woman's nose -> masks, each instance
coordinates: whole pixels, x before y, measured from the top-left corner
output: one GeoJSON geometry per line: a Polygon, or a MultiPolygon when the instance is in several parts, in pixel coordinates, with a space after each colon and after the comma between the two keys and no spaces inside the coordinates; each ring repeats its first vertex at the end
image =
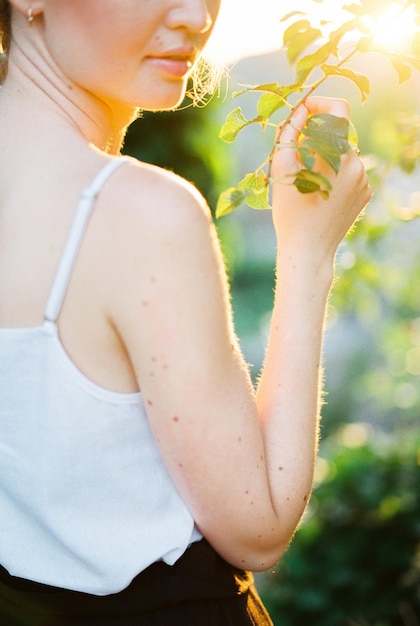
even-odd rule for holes
{"type": "Polygon", "coordinates": [[[216,18],[220,2],[213,0],[178,0],[170,11],[167,18],[167,25],[171,28],[186,28],[192,32],[201,33],[207,33],[212,27],[216,18]]]}

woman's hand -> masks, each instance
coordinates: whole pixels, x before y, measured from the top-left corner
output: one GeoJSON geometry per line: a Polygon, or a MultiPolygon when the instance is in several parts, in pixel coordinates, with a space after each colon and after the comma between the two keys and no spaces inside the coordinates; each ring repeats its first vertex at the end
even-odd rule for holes
{"type": "Polygon", "coordinates": [[[319,193],[303,194],[297,190],[293,183],[295,176],[302,167],[298,154],[294,147],[298,140],[301,128],[305,125],[308,116],[318,113],[326,113],[349,119],[349,106],[345,100],[318,97],[312,97],[297,109],[291,121],[280,130],[279,141],[283,146],[275,154],[272,165],[273,185],[273,217],[279,243],[282,249],[292,250],[296,249],[314,256],[314,260],[321,263],[325,260],[331,262],[339,244],[370,199],[372,194],[364,166],[356,152],[352,151],[342,156],[340,169],[338,175],[322,159],[318,158],[315,169],[331,182],[332,190],[328,199],[323,199],[319,193]]]}

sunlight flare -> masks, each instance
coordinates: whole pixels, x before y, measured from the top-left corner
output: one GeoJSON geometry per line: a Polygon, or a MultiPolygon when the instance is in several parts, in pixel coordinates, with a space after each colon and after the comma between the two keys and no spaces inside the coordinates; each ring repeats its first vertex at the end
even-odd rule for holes
{"type": "Polygon", "coordinates": [[[416,29],[415,22],[415,15],[413,7],[405,8],[400,5],[397,1],[374,19],[369,17],[368,26],[372,33],[375,44],[385,49],[390,52],[402,52],[416,29]]]}
{"type": "MultiPolygon", "coordinates": [[[[218,22],[208,45],[206,55],[210,61],[223,64],[231,64],[242,58],[271,52],[282,47],[282,39],[286,24],[280,20],[289,11],[280,0],[261,0],[257,3],[243,3],[238,10],[238,0],[224,0],[218,22]]],[[[375,44],[391,53],[403,51],[416,30],[415,13],[413,7],[398,1],[388,2],[379,7],[377,15],[366,16],[365,21],[366,30],[372,34],[375,44]]],[[[320,2],[312,0],[294,0],[293,11],[305,13],[314,24],[330,23],[333,28],[349,19],[350,14],[342,8],[351,4],[346,0],[324,0],[320,2]]]]}

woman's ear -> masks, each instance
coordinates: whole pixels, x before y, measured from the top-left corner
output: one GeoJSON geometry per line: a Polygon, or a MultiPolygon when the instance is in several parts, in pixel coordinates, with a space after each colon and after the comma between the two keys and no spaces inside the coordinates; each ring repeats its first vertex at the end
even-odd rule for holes
{"type": "Polygon", "coordinates": [[[9,0],[10,5],[16,9],[24,15],[28,20],[30,22],[38,15],[42,13],[44,9],[44,0],[9,0]]]}

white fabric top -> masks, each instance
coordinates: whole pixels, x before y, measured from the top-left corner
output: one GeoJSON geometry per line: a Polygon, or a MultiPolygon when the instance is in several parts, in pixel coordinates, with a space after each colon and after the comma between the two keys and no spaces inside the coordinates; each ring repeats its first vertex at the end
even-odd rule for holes
{"type": "Polygon", "coordinates": [[[102,388],[86,378],[71,361],[60,342],[56,323],[72,270],[95,199],[106,180],[126,159],[110,160],[81,196],[71,231],[46,308],[46,322],[40,327],[0,329],[0,563],[13,575],[51,585],[98,595],[115,593],[125,588],[138,573],[157,560],[172,564],[182,555],[190,543],[201,538],[190,512],[178,493],[163,463],[150,429],[140,393],[119,393],[102,388]]]}

